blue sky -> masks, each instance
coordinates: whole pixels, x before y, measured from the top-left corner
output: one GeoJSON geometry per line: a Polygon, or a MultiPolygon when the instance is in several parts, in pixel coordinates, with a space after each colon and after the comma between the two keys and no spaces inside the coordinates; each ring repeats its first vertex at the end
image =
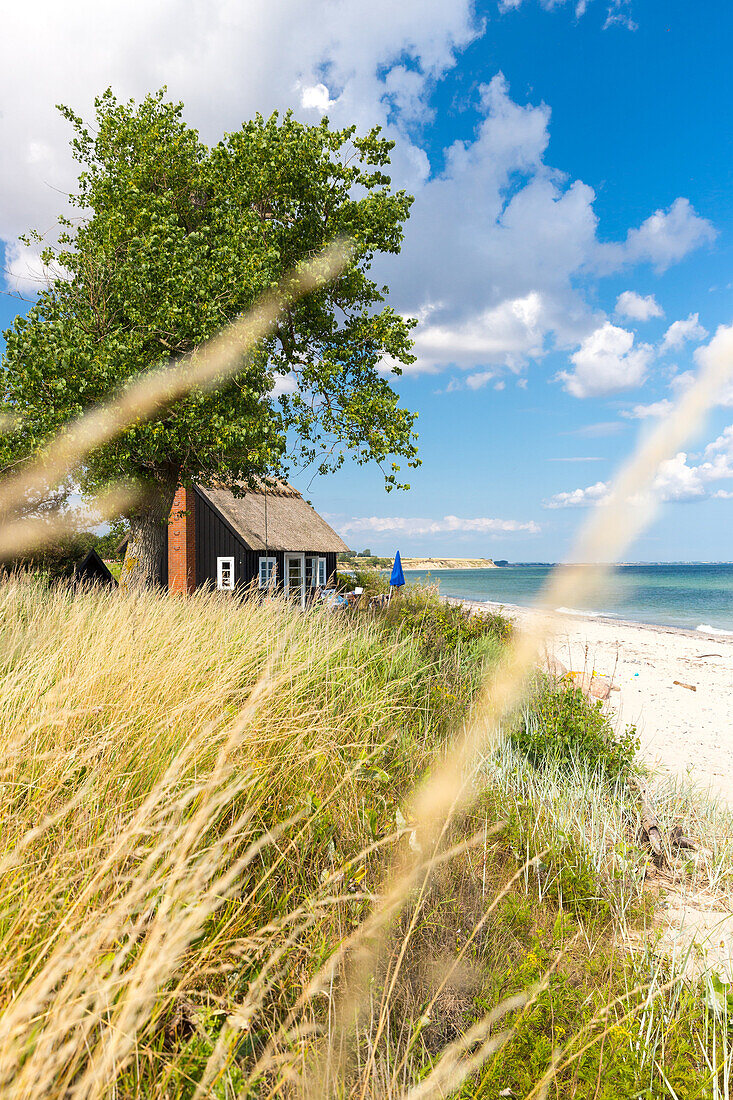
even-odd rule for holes
{"type": "MultiPolygon", "coordinates": [[[[251,113],[293,105],[302,118],[316,120],[325,110],[335,123],[382,124],[396,141],[393,179],[417,196],[402,255],[379,263],[397,309],[419,316],[416,366],[397,383],[406,405],[417,411],[422,463],[407,494],[385,494],[378,470],[352,467],[303,487],[353,546],[383,552],[483,555],[516,560],[558,560],[567,550],[573,533],[639,435],[683,392],[697,369],[696,351],[733,320],[730,105],[733,101],[729,59],[733,13],[724,0],[693,6],[688,0],[452,2],[355,3],[350,0],[316,0],[305,15],[297,3],[202,3],[195,11],[177,0],[132,1],[122,17],[78,0],[62,13],[39,2],[32,17],[19,9],[8,18],[0,125],[0,224],[8,286],[29,289],[29,257],[14,243],[24,228],[51,226],[61,191],[74,180],[64,131],[52,111],[59,99],[85,111],[93,95],[110,82],[120,94],[140,95],[164,82],[185,101],[190,119],[210,141],[251,113]],[[22,77],[22,61],[32,43],[40,76],[32,87],[22,77]]],[[[732,559],[733,435],[733,385],[699,436],[659,474],[658,491],[667,502],[659,519],[629,555],[638,560],[732,559]]],[[[0,323],[7,324],[21,305],[7,293],[0,300],[0,323]]]]}

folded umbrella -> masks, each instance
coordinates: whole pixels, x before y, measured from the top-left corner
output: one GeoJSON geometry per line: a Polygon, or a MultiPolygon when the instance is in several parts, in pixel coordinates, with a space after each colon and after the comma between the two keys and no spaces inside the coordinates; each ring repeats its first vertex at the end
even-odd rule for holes
{"type": "Polygon", "coordinates": [[[405,585],[405,580],[401,562],[399,549],[396,553],[390,579],[390,587],[400,587],[405,585]]]}

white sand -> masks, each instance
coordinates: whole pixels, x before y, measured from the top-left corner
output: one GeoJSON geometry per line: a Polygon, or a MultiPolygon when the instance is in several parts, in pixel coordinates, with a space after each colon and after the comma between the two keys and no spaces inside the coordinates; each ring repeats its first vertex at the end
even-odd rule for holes
{"type": "MultiPolygon", "coordinates": [[[[607,676],[621,690],[611,693],[608,702],[618,726],[636,725],[641,742],[641,755],[653,766],[663,772],[688,776],[698,786],[722,796],[733,807],[733,637],[561,613],[550,650],[569,670],[593,672],[607,676]],[[696,692],[675,684],[675,680],[696,687],[696,692]]],[[[529,613],[526,609],[503,606],[502,611],[520,624],[529,613]]],[[[472,606],[499,609],[499,605],[462,601],[472,606]]]]}

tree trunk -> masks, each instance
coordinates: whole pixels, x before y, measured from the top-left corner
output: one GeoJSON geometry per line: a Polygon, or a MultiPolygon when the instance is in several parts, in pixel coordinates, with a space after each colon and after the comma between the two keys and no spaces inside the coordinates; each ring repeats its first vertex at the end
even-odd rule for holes
{"type": "Polygon", "coordinates": [[[169,518],[177,486],[158,486],[147,496],[144,509],[130,517],[130,533],[120,578],[120,587],[129,591],[153,590],[160,585],[160,562],[167,562],[169,518]]]}

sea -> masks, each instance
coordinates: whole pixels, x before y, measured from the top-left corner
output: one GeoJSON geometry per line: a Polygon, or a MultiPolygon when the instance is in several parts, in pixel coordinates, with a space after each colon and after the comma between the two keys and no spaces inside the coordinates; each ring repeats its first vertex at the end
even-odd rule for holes
{"type": "MultiPolygon", "coordinates": [[[[707,632],[733,635],[733,563],[667,563],[663,564],[628,564],[616,566],[591,604],[557,609],[561,611],[707,632]]],[[[404,570],[407,581],[430,579],[431,583],[439,584],[441,595],[509,605],[528,606],[535,604],[553,566],[546,564],[517,564],[488,569],[464,569],[427,571],[404,570]]]]}

